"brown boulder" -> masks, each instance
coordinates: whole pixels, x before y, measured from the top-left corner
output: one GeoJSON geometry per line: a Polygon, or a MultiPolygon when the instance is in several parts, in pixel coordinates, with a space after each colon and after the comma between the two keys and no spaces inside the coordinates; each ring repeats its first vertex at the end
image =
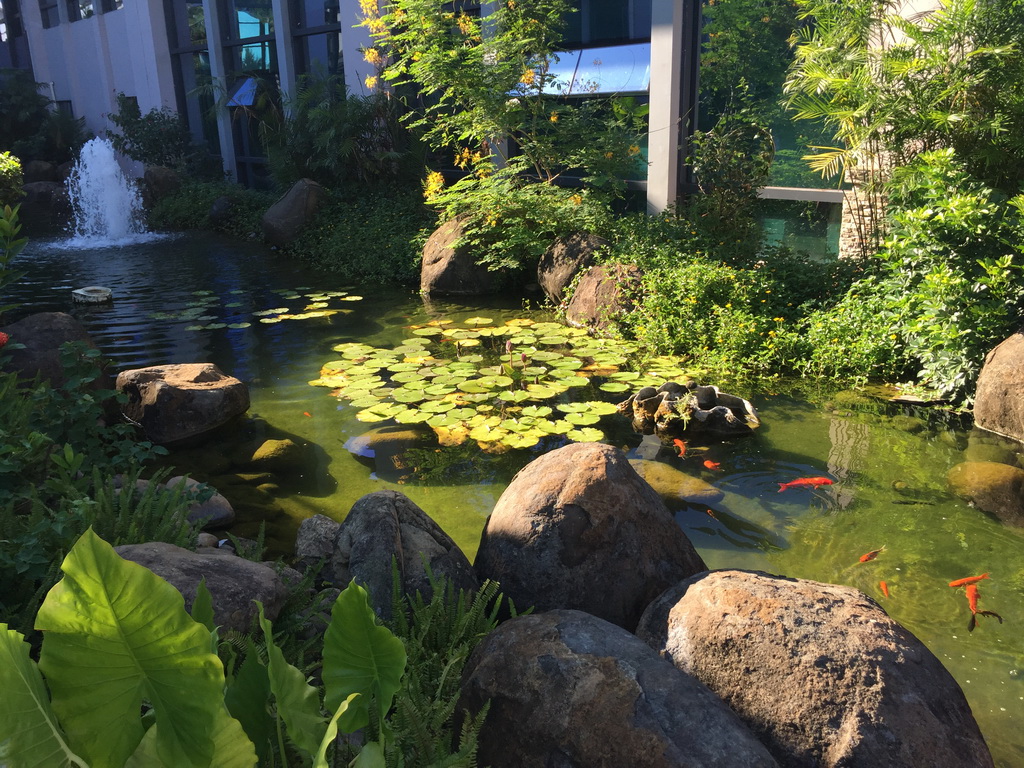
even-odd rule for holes
{"type": "Polygon", "coordinates": [[[977,380],[973,413],[976,426],[1024,442],[1024,333],[1016,333],[1004,340],[987,355],[977,380]]]}
{"type": "Polygon", "coordinates": [[[632,295],[639,290],[642,271],[634,265],[612,265],[591,267],[580,280],[566,308],[566,320],[570,325],[604,330],[614,326],[618,319],[632,311],[633,307],[632,295]]]}
{"type": "Polygon", "coordinates": [[[456,590],[475,591],[478,583],[471,565],[456,543],[423,510],[402,494],[394,491],[379,491],[365,495],[356,501],[340,526],[319,515],[303,521],[296,539],[296,556],[306,567],[326,558],[319,575],[321,579],[343,589],[353,579],[365,588],[376,613],[386,619],[392,616],[393,575],[392,560],[396,562],[404,593],[410,595],[419,592],[427,601],[433,595],[426,568],[437,578],[444,576],[451,579],[456,590]]]}
{"type": "Polygon", "coordinates": [[[667,587],[707,567],[656,492],[632,469],[622,451],[603,444],[578,443],[569,445],[539,457],[522,469],[502,494],[486,522],[475,563],[478,578],[499,581],[503,591],[521,609],[533,606],[540,611],[562,608],[580,609],[632,631],[647,604],[667,587]]]}
{"type": "Polygon", "coordinates": [[[182,182],[180,176],[175,170],[162,166],[146,166],[142,182],[142,196],[145,204],[148,208],[163,198],[176,192],[181,188],[182,182]]]}
{"type": "MultiPolygon", "coordinates": [[[[57,388],[66,382],[65,372],[61,363],[60,346],[68,342],[82,342],[92,349],[97,348],[80,322],[69,314],[58,312],[46,312],[33,314],[0,329],[10,336],[10,341],[24,345],[25,349],[15,349],[11,346],[4,347],[8,358],[7,369],[15,372],[24,380],[33,380],[37,375],[57,388]]],[[[97,387],[110,388],[110,378],[100,371],[95,383],[97,387]]]]}
{"type": "Polygon", "coordinates": [[[195,599],[200,581],[204,579],[213,599],[214,620],[221,628],[244,632],[250,631],[257,613],[256,600],[263,604],[267,618],[276,619],[288,596],[287,587],[274,569],[262,564],[227,554],[225,550],[214,549],[208,554],[200,554],[163,542],[151,542],[142,544],[114,547],[121,557],[144,566],[174,586],[184,597],[186,610],[190,610],[195,599]]]}
{"type": "Polygon", "coordinates": [[[874,601],[853,588],[742,571],[716,571],[685,580],[654,601],[642,617],[637,634],[684,672],[690,673],[720,696],[750,727],[781,765],[805,768],[907,767],[952,768],[993,766],[992,759],[961,689],[939,660],[912,634],[890,618],[874,601]]]}
{"type": "Polygon", "coordinates": [[[991,514],[1007,524],[1019,527],[1024,526],[1024,469],[993,461],[968,461],[956,465],[949,470],[947,479],[951,489],[954,494],[974,504],[978,509],[991,514]]]}
{"type": "Polygon", "coordinates": [[[558,304],[563,300],[566,290],[579,270],[592,266],[596,251],[607,245],[607,241],[595,235],[587,233],[578,233],[567,237],[559,238],[542,256],[537,267],[537,281],[547,297],[553,304],[558,304]]]}
{"type": "Polygon", "coordinates": [[[266,211],[262,219],[262,229],[265,239],[273,245],[284,247],[294,241],[314,217],[325,195],[325,191],[321,185],[309,179],[300,179],[276,202],[266,211]]]}
{"type": "Polygon", "coordinates": [[[732,711],[694,677],[680,672],[626,630],[579,611],[559,610],[510,619],[488,635],[472,653],[464,672],[460,707],[475,713],[489,702],[489,712],[480,733],[479,761],[493,768],[674,768],[685,765],[706,768],[767,768],[778,764],[732,711]]]}
{"type": "Polygon", "coordinates": [[[213,363],[195,363],[152,367],[125,371],[117,376],[116,387],[127,395],[127,401],[122,407],[125,415],[142,427],[148,439],[158,444],[176,443],[202,435],[227,423],[247,410],[249,406],[249,395],[247,386],[235,377],[227,376],[213,363]]]}
{"type": "Polygon", "coordinates": [[[465,223],[469,220],[469,216],[460,216],[443,224],[432,233],[424,246],[422,253],[420,292],[424,294],[477,295],[489,293],[494,290],[494,275],[486,267],[476,263],[474,255],[468,245],[456,243],[465,235],[465,223]]]}

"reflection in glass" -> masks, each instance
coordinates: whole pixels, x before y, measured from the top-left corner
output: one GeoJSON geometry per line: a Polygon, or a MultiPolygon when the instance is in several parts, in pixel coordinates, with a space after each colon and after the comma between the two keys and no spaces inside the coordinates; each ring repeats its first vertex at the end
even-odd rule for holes
{"type": "Polygon", "coordinates": [[[344,76],[343,59],[340,53],[340,32],[327,32],[329,33],[308,35],[296,39],[297,70],[299,74],[315,73],[319,74],[344,76]]]}
{"type": "Polygon", "coordinates": [[[235,4],[235,12],[237,27],[237,39],[247,39],[272,35],[274,31],[273,26],[273,12],[270,0],[238,0],[235,4]]]}

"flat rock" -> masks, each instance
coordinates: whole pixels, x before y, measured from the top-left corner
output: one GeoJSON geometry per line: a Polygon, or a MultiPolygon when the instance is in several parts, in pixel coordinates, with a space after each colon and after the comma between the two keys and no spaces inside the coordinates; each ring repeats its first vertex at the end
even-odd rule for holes
{"type": "Polygon", "coordinates": [[[725,497],[722,491],[701,479],[685,473],[663,462],[650,460],[631,459],[628,464],[665,500],[677,499],[700,504],[713,504],[725,497]]]}
{"type": "Polygon", "coordinates": [[[740,716],[782,765],[804,768],[908,768],[927,765],[931,768],[992,767],[992,759],[961,689],[939,660],[912,634],[890,618],[875,602],[854,588],[736,570],[703,573],[672,587],[648,607],[636,633],[667,659],[708,686],[740,716]]]}

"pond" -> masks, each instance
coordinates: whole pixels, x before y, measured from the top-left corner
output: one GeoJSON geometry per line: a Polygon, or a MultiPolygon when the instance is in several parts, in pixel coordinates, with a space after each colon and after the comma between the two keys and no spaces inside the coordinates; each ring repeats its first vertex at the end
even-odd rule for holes
{"type": "MultiPolygon", "coordinates": [[[[1024,642],[1018,626],[1024,614],[1024,531],[1008,528],[948,493],[946,473],[963,459],[968,443],[988,440],[1011,455],[1020,447],[968,432],[947,421],[846,393],[825,398],[807,387],[806,394],[735,391],[754,402],[764,425],[750,437],[724,442],[691,441],[684,457],[652,438],[633,433],[619,414],[602,415],[598,423],[606,441],[639,458],[659,461],[716,486],[724,496],[712,505],[670,504],[679,523],[711,568],[745,568],[852,586],[868,594],[935,653],[963,687],[999,767],[1024,766],[1024,642]],[[989,572],[981,587],[983,607],[1001,614],[1006,623],[983,617],[973,632],[966,631],[970,614],[962,591],[947,587],[949,580],[989,572]],[[779,484],[804,476],[828,476],[832,486],[779,490],[779,484]],[[861,555],[881,549],[876,558],[861,563],[861,555]]],[[[165,236],[122,248],[73,249],[58,240],[32,242],[14,266],[29,271],[4,300],[22,304],[6,320],[35,311],[67,311],[79,317],[116,371],[154,364],[212,362],[250,385],[253,414],[279,430],[315,444],[320,482],[280,497],[290,532],[301,519],[317,512],[341,519],[357,497],[378,489],[400,490],[438,521],[472,559],[486,516],[515,472],[542,451],[566,443],[564,435],[549,435],[532,448],[485,454],[471,441],[447,448],[425,438],[381,462],[355,452],[355,437],[391,422],[366,423],[356,417],[362,408],[308,383],[320,377],[321,367],[355,342],[386,350],[404,344],[417,328],[446,319],[470,328],[484,317],[499,325],[510,319],[553,320],[547,312],[525,309],[521,298],[484,299],[471,305],[424,301],[414,292],[345,284],[343,276],[313,272],[261,246],[238,244],[213,235],[165,236]],[[73,305],[70,290],[91,285],[110,287],[115,301],[105,305],[73,305]]],[[[615,403],[626,396],[592,387],[587,397],[615,403]]]]}

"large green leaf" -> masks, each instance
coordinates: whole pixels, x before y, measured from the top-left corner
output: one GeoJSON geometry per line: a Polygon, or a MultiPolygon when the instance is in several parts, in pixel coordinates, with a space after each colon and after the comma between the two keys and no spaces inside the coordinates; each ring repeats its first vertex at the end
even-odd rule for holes
{"type": "Polygon", "coordinates": [[[275,724],[267,706],[271,693],[268,669],[260,660],[258,652],[251,638],[247,638],[247,646],[244,660],[228,683],[225,693],[225,703],[231,716],[238,720],[247,735],[254,745],[261,764],[266,764],[271,737],[275,724]]]}
{"type": "Polygon", "coordinates": [[[313,761],[313,768],[330,768],[330,764],[327,759],[327,752],[330,746],[337,738],[338,730],[338,721],[345,713],[353,700],[360,695],[354,693],[345,699],[330,719],[318,750],[313,761]]]}
{"type": "MultiPolygon", "coordinates": [[[[238,721],[230,716],[226,709],[222,708],[216,719],[213,736],[215,749],[214,756],[210,764],[211,768],[252,768],[258,763],[253,744],[248,738],[238,721]]],[[[176,764],[169,764],[162,761],[157,751],[157,745],[159,737],[159,725],[154,725],[146,733],[135,752],[125,764],[123,768],[177,768],[176,764]]]]}
{"type": "Polygon", "coordinates": [[[7,624],[0,624],[0,690],[4,691],[0,698],[0,765],[24,768],[60,768],[73,765],[82,767],[86,765],[68,746],[58,725],[39,669],[29,655],[30,647],[21,634],[8,628],[7,624]]]}
{"type": "Polygon", "coordinates": [[[327,725],[326,718],[322,716],[317,689],[307,683],[301,671],[286,661],[282,652],[274,643],[271,624],[264,616],[262,604],[258,603],[259,620],[265,636],[269,663],[270,688],[274,695],[278,712],[285,723],[287,734],[295,744],[309,754],[314,756],[318,751],[327,725]]]}
{"type": "Polygon", "coordinates": [[[373,698],[382,713],[387,713],[394,695],[399,689],[407,658],[404,644],[389,629],[377,623],[377,618],[369,603],[366,591],[353,581],[339,596],[333,606],[331,620],[324,638],[322,679],[325,687],[325,705],[333,711],[352,693],[363,694],[353,702],[339,721],[339,728],[347,734],[369,724],[369,702],[373,698]]]}
{"type": "Polygon", "coordinates": [[[62,563],[64,578],[51,589],[37,615],[36,628],[44,632],[39,666],[51,689],[54,709],[71,742],[94,768],[120,768],[136,749],[144,733],[139,714],[145,700],[153,707],[159,727],[155,747],[163,763],[177,767],[209,766],[214,754],[213,730],[223,705],[224,670],[218,657],[210,652],[210,632],[186,614],[182,596],[176,589],[140,565],[123,560],[90,529],[83,534],[62,563]]]}

